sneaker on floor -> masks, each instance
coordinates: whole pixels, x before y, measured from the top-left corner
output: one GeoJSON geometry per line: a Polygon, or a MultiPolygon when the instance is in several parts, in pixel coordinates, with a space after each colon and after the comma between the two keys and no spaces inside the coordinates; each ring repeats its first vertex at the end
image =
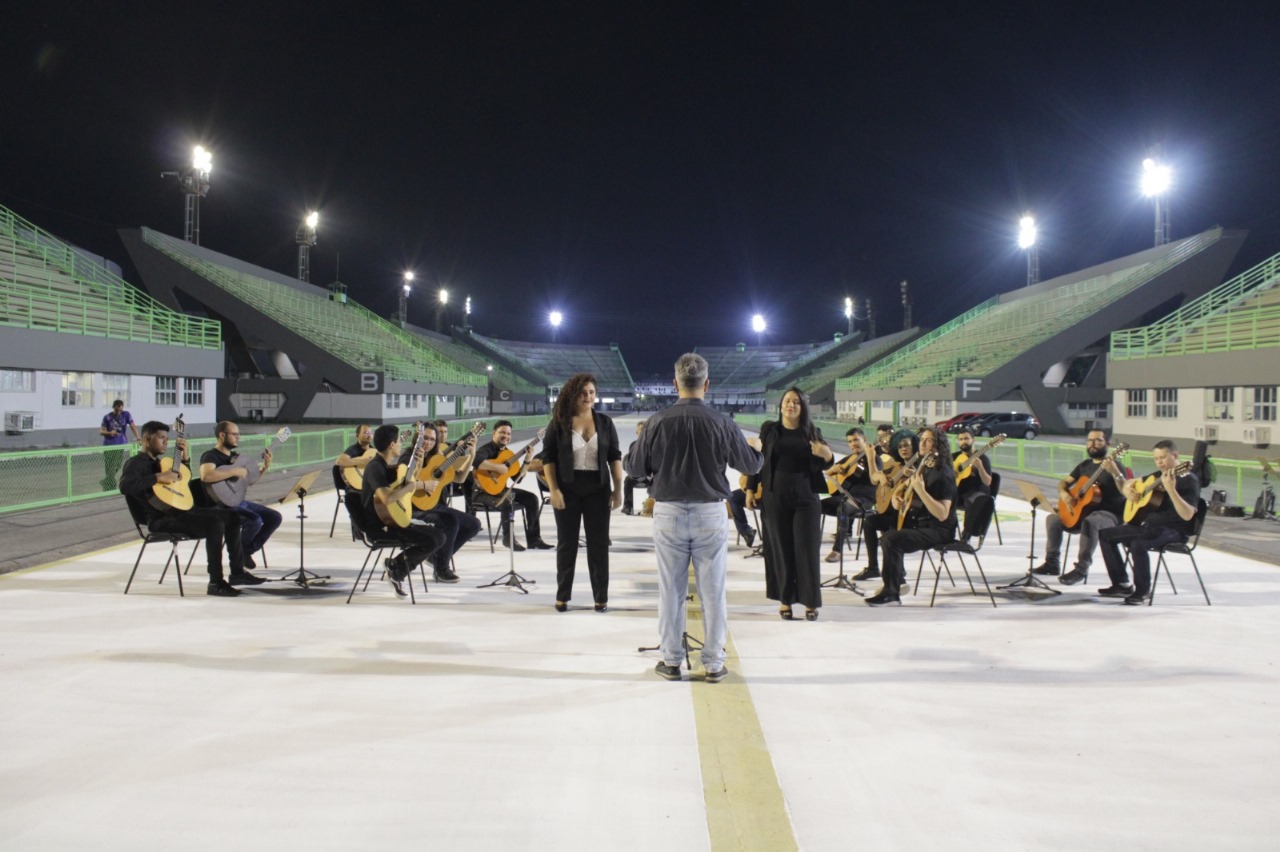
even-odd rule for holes
{"type": "Polygon", "coordinates": [[[827,563],[835,563],[841,560],[840,553],[836,551],[832,551],[825,557],[824,561],[827,563]]]}
{"type": "Polygon", "coordinates": [[[1042,576],[1057,576],[1061,573],[1059,564],[1056,562],[1045,561],[1040,565],[1033,569],[1033,573],[1042,576]]]}
{"type": "Polygon", "coordinates": [[[1127,597],[1134,593],[1134,588],[1129,585],[1114,585],[1097,590],[1097,594],[1104,597],[1121,598],[1127,597]]]}
{"type": "Polygon", "coordinates": [[[868,567],[852,578],[855,581],[865,581],[880,578],[880,573],[878,569],[868,567]]]}
{"type": "Polygon", "coordinates": [[[668,680],[682,680],[681,671],[679,665],[673,666],[666,664],[665,661],[659,661],[655,667],[655,672],[660,676],[668,680]]]}
{"type": "Polygon", "coordinates": [[[233,597],[241,595],[241,591],[232,587],[224,579],[211,580],[207,588],[207,595],[212,596],[233,597]]]}
{"type": "Polygon", "coordinates": [[[554,549],[554,546],[544,541],[540,538],[536,538],[528,542],[528,549],[539,550],[549,550],[554,549]]]}
{"type": "Polygon", "coordinates": [[[1125,597],[1123,601],[1124,605],[1137,606],[1142,605],[1146,603],[1150,596],[1149,592],[1134,591],[1133,593],[1125,597]]]}
{"type": "Polygon", "coordinates": [[[228,579],[228,583],[233,586],[237,586],[258,585],[266,582],[266,579],[241,571],[243,572],[231,572],[228,579]]]}
{"type": "Polygon", "coordinates": [[[748,530],[747,532],[742,534],[743,540],[745,544],[748,548],[753,548],[756,537],[756,532],[753,530],[748,530]]]}
{"type": "Polygon", "coordinates": [[[384,565],[387,580],[399,597],[408,597],[407,585],[408,571],[400,562],[399,556],[396,560],[388,559],[384,561],[384,565]]]}
{"type": "Polygon", "coordinates": [[[448,567],[443,569],[438,569],[433,572],[434,581],[441,583],[455,583],[459,582],[459,577],[448,567]]]}
{"type": "Polygon", "coordinates": [[[1086,581],[1088,576],[1088,570],[1077,567],[1060,577],[1059,582],[1064,585],[1074,585],[1082,583],[1086,581]]]}
{"type": "Polygon", "coordinates": [[[727,667],[722,667],[718,670],[713,672],[708,670],[705,674],[704,681],[707,683],[717,683],[725,679],[729,673],[727,667]]]}

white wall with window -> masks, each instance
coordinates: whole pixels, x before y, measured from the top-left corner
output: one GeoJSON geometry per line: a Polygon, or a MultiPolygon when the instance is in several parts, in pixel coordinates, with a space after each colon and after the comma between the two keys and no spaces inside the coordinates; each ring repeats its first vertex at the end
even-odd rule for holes
{"type": "MultiPolygon", "coordinates": [[[[1114,430],[1117,434],[1153,438],[1168,438],[1191,445],[1198,439],[1225,445],[1242,445],[1232,449],[1233,454],[1248,457],[1250,449],[1280,443],[1280,429],[1275,429],[1280,401],[1276,384],[1260,386],[1220,386],[1204,387],[1115,389],[1113,402],[1117,412],[1114,430]]],[[[1227,447],[1220,447],[1216,452],[1223,456],[1227,447]]]]}

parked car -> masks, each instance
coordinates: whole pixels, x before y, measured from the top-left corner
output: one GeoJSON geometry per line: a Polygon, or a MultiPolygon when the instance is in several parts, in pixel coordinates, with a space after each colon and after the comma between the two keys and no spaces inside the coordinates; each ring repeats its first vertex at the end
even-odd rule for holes
{"type": "Polygon", "coordinates": [[[990,437],[1000,434],[1004,434],[1014,438],[1034,439],[1040,433],[1041,425],[1037,418],[1024,412],[1010,412],[1008,413],[997,413],[986,415],[971,424],[976,435],[983,437],[990,437]]]}
{"type": "Polygon", "coordinates": [[[973,413],[966,417],[962,418],[953,418],[953,422],[944,430],[951,434],[955,434],[965,428],[973,428],[978,423],[995,415],[991,413],[973,413]]]}
{"type": "Polygon", "coordinates": [[[937,422],[934,425],[944,431],[950,431],[951,426],[960,422],[980,416],[981,412],[964,412],[945,420],[937,422]]]}

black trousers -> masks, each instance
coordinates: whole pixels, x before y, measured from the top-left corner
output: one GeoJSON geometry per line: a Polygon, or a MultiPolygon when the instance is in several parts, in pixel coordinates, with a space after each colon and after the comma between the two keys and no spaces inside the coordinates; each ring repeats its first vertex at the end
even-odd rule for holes
{"type": "MultiPolygon", "coordinates": [[[[890,593],[896,595],[901,585],[905,583],[904,555],[930,549],[955,539],[955,527],[930,524],[917,528],[894,529],[885,533],[881,541],[883,556],[881,571],[884,587],[890,593]]],[[[886,515],[893,518],[896,527],[896,512],[886,515]]]]}
{"type": "Polygon", "coordinates": [[[820,519],[821,509],[819,501],[813,493],[765,492],[762,499],[763,523],[765,530],[766,596],[788,606],[797,601],[809,609],[818,609],[822,604],[820,571],[821,545],[820,519]]]}
{"type": "MultiPolygon", "coordinates": [[[[542,502],[539,496],[531,492],[514,487],[510,492],[512,495],[513,509],[523,510],[527,544],[540,539],[540,531],[539,510],[542,502]]],[[[499,498],[493,498],[477,488],[474,493],[478,502],[493,508],[497,506],[499,498]]],[[[509,534],[504,521],[501,526],[504,539],[509,534]]],[[[501,512],[506,512],[506,505],[497,508],[501,512]]]]}
{"type": "Polygon", "coordinates": [[[164,514],[154,515],[148,522],[148,530],[158,533],[179,533],[204,539],[210,580],[223,579],[222,552],[225,544],[232,574],[244,571],[244,554],[242,538],[242,517],[236,509],[227,508],[197,507],[184,512],[170,515],[164,514]]]}
{"type": "MultiPolygon", "coordinates": [[[[421,519],[416,518],[406,528],[395,527],[383,528],[388,530],[400,540],[402,547],[402,554],[407,568],[411,573],[418,565],[444,550],[447,537],[445,526],[449,523],[428,515],[421,519]]],[[[444,558],[447,567],[448,554],[444,558]]]]}
{"type": "Polygon", "coordinates": [[[898,512],[891,508],[884,513],[871,515],[864,518],[862,529],[867,555],[869,568],[877,571],[880,567],[879,552],[880,534],[897,530],[898,512]]]}
{"type": "Polygon", "coordinates": [[[444,543],[431,557],[433,566],[437,571],[450,568],[450,558],[467,542],[476,536],[483,527],[480,521],[472,515],[443,505],[438,506],[422,514],[423,519],[442,532],[444,536],[444,543]]]}
{"type": "Polygon", "coordinates": [[[852,527],[854,519],[865,514],[868,507],[874,507],[875,491],[874,487],[857,486],[850,491],[858,503],[852,505],[845,495],[839,492],[821,500],[822,514],[837,518],[836,539],[832,549],[837,552],[843,547],[852,527]]]}
{"type": "Polygon", "coordinates": [[[1119,544],[1125,544],[1128,549],[1133,572],[1135,592],[1145,594],[1151,592],[1150,550],[1187,539],[1182,533],[1171,527],[1122,524],[1099,531],[1099,549],[1102,554],[1113,586],[1127,585],[1124,564],[1126,559],[1120,554],[1119,544]]]}
{"type": "Polygon", "coordinates": [[[557,601],[566,602],[571,600],[579,543],[579,529],[585,529],[588,568],[594,603],[607,604],[609,579],[608,548],[611,509],[610,505],[611,491],[599,482],[593,470],[560,487],[566,508],[554,511],[557,531],[556,561],[557,569],[557,601]]]}
{"type": "Polygon", "coordinates": [[[624,486],[623,509],[629,511],[634,508],[633,497],[635,487],[642,487],[647,489],[651,486],[652,480],[648,478],[637,478],[628,476],[624,478],[624,486]]]}

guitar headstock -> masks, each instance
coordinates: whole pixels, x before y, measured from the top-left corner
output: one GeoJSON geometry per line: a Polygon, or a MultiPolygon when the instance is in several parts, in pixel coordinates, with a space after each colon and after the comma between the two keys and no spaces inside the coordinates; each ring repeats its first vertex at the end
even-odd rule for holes
{"type": "Polygon", "coordinates": [[[989,447],[993,447],[997,446],[1003,442],[1007,439],[1007,435],[1002,433],[998,435],[989,442],[989,447]]]}
{"type": "Polygon", "coordinates": [[[530,443],[530,446],[533,446],[540,442],[544,439],[546,431],[546,426],[538,429],[535,436],[530,443]]]}
{"type": "Polygon", "coordinates": [[[291,427],[285,426],[278,430],[274,440],[278,443],[282,443],[288,440],[291,435],[291,427]]]}
{"type": "Polygon", "coordinates": [[[185,423],[183,419],[183,415],[180,413],[173,423],[171,432],[172,431],[177,438],[183,438],[185,431],[185,423]]]}
{"type": "Polygon", "coordinates": [[[1118,442],[1113,449],[1110,455],[1113,460],[1117,459],[1129,450],[1129,445],[1125,442],[1118,442]]]}

